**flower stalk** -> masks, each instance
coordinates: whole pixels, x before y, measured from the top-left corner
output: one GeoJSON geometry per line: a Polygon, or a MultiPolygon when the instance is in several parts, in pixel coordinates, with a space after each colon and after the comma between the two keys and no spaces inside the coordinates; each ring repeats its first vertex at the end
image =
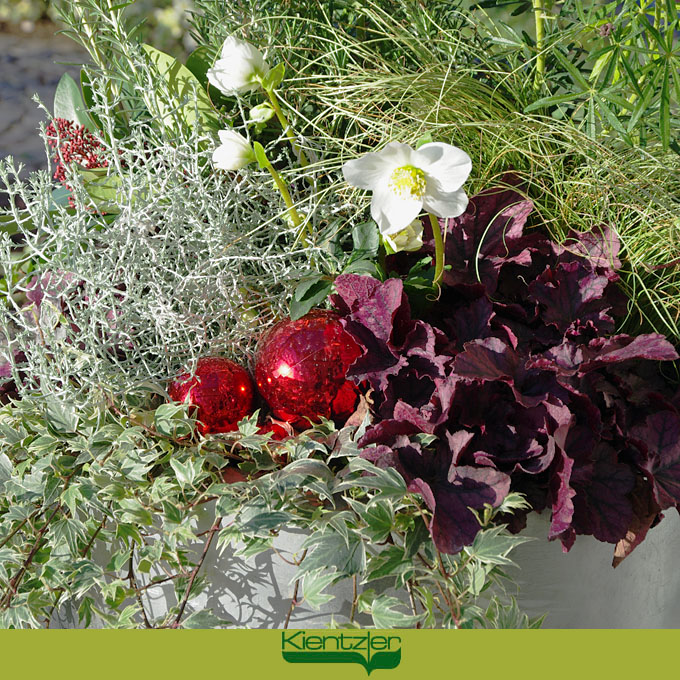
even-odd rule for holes
{"type": "Polygon", "coordinates": [[[270,174],[286,205],[289,218],[298,231],[295,241],[300,240],[303,246],[307,246],[308,242],[305,235],[306,227],[295,206],[288,188],[281,176],[273,166],[267,157],[263,147],[259,142],[255,142],[253,146],[256,158],[260,167],[267,170],[270,174]]]}
{"type": "Polygon", "coordinates": [[[429,220],[431,224],[435,247],[435,270],[433,282],[433,287],[436,288],[438,287],[442,278],[444,270],[444,247],[441,229],[437,217],[431,213],[428,213],[429,220]]]}
{"type": "Polygon", "coordinates": [[[308,160],[304,152],[296,141],[294,132],[292,126],[286,117],[281,107],[277,96],[273,88],[267,88],[265,91],[270,101],[275,114],[287,137],[295,154],[299,159],[302,168],[306,168],[309,164],[308,160]]]}

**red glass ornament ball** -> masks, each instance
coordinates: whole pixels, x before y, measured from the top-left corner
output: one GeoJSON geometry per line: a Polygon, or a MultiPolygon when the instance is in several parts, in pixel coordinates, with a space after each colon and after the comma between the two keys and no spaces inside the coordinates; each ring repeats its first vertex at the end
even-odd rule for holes
{"type": "Polygon", "coordinates": [[[198,431],[204,434],[226,432],[238,430],[238,421],[253,413],[254,387],[251,377],[245,369],[229,359],[218,357],[203,357],[198,360],[195,375],[186,373],[178,377],[171,385],[168,391],[171,398],[175,401],[183,402],[187,400],[197,409],[198,431]]]}
{"type": "Polygon", "coordinates": [[[283,320],[267,331],[258,343],[255,359],[255,376],[258,389],[276,417],[299,427],[309,426],[309,420],[317,420],[321,417],[343,420],[350,416],[354,409],[358,394],[356,386],[346,379],[347,369],[361,353],[359,346],[343,328],[337,313],[326,310],[314,310],[297,320],[283,320]]]}

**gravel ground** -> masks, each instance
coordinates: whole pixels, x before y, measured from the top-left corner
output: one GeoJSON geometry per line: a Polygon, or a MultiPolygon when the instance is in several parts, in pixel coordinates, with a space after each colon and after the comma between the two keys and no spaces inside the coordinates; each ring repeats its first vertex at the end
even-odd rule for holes
{"type": "MultiPolygon", "coordinates": [[[[87,54],[75,43],[62,35],[54,35],[55,27],[49,24],[37,26],[32,33],[0,32],[0,158],[9,155],[25,164],[28,172],[46,166],[44,144],[37,131],[40,122],[46,118],[32,98],[36,93],[46,106],[51,110],[56,86],[65,70],[78,80],[81,65],[87,58],[87,54]]],[[[0,194],[0,204],[4,195],[0,194]]]]}

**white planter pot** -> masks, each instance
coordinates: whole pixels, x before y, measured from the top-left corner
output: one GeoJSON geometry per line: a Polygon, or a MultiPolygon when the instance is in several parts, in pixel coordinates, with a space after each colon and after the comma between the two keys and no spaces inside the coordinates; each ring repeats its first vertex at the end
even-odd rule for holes
{"type": "MultiPolygon", "coordinates": [[[[530,515],[525,534],[537,539],[518,548],[510,554],[520,568],[509,573],[519,586],[518,602],[521,610],[532,616],[546,614],[545,628],[680,628],[680,573],[676,567],[680,562],[680,517],[673,512],[649,533],[645,541],[616,570],[611,567],[613,547],[586,536],[578,536],[570,553],[563,553],[559,542],[547,542],[549,521],[546,515],[530,515]]],[[[208,554],[200,573],[211,583],[205,592],[190,601],[185,617],[193,611],[208,608],[218,617],[232,622],[234,626],[252,628],[283,628],[294,592],[295,567],[285,561],[300,556],[306,532],[292,530],[281,532],[274,543],[277,552],[269,551],[248,559],[235,556],[232,547],[220,554],[214,546],[208,554]]],[[[316,612],[302,602],[292,609],[289,628],[319,628],[328,626],[332,621],[345,622],[349,619],[352,596],[352,582],[348,579],[327,590],[336,597],[316,612]]],[[[166,583],[145,590],[144,603],[150,617],[161,617],[177,602],[172,584],[166,583]]],[[[69,608],[63,608],[50,625],[55,628],[78,628],[77,617],[69,608]]],[[[137,575],[140,585],[158,575],[137,575]]],[[[102,550],[99,561],[105,565],[110,557],[102,550]]],[[[361,624],[371,625],[370,617],[356,617],[361,624]]],[[[210,513],[206,513],[206,528],[210,526],[210,513]]],[[[197,554],[202,548],[202,544],[196,544],[197,554]]]]}
{"type": "Polygon", "coordinates": [[[544,628],[680,628],[680,516],[670,511],[660,524],[649,532],[645,540],[615,569],[611,567],[614,545],[599,542],[590,536],[578,536],[570,552],[563,553],[559,542],[547,542],[549,521],[546,515],[530,515],[526,533],[539,539],[518,547],[510,556],[521,568],[508,574],[519,584],[518,605],[531,616],[547,613],[544,628]]]}
{"type": "MultiPolygon", "coordinates": [[[[183,618],[185,619],[194,611],[210,609],[215,616],[237,627],[250,628],[283,628],[290,609],[295,587],[296,567],[290,562],[301,557],[303,550],[302,545],[309,533],[293,529],[280,532],[274,541],[275,550],[269,550],[248,559],[235,555],[236,550],[229,545],[220,553],[215,540],[198,574],[209,581],[209,585],[201,594],[190,600],[183,618]]],[[[334,599],[315,611],[302,601],[292,609],[288,628],[326,628],[332,621],[347,622],[350,618],[353,587],[350,579],[345,579],[324,591],[335,595],[334,599]]],[[[171,607],[176,606],[177,600],[172,582],[167,582],[144,589],[143,602],[149,619],[162,619],[171,607]]],[[[78,617],[73,607],[65,606],[53,618],[50,628],[78,628],[78,617]]],[[[161,571],[149,574],[136,574],[138,585],[142,586],[165,575],[161,571]]],[[[107,550],[101,547],[92,555],[101,566],[107,564],[110,558],[107,550]]],[[[213,515],[206,511],[200,525],[200,530],[209,529],[213,515]]],[[[356,616],[359,623],[370,624],[370,617],[356,616]]],[[[197,560],[203,548],[203,543],[196,543],[195,548],[197,560]]],[[[103,628],[101,620],[93,620],[90,627],[103,628]]],[[[297,600],[303,600],[300,590],[297,600]]]]}

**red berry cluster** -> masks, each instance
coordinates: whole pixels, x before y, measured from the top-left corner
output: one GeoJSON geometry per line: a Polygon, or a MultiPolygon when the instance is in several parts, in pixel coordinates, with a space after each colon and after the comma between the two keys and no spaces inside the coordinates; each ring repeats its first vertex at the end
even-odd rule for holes
{"type": "Polygon", "coordinates": [[[54,158],[56,165],[54,178],[61,182],[66,188],[70,188],[66,182],[66,166],[74,162],[87,169],[108,167],[108,161],[99,156],[105,150],[100,141],[90,132],[84,126],[63,118],[57,118],[46,127],[47,142],[52,148],[58,150],[54,158]]]}

